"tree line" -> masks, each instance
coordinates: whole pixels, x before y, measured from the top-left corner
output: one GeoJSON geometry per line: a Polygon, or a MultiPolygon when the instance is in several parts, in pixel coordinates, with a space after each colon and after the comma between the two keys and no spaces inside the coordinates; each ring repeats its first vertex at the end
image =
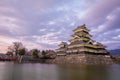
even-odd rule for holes
{"type": "Polygon", "coordinates": [[[29,50],[26,48],[25,47],[21,42],[12,42],[14,43],[10,46],[8,46],[8,50],[6,54],[7,55],[12,57],[12,56],[16,57],[21,56],[27,55],[25,56],[29,55],[33,57],[34,58],[39,58],[44,59],[55,58],[56,56],[56,52],[53,50],[42,50],[40,51],[39,49],[35,49],[29,50]]]}

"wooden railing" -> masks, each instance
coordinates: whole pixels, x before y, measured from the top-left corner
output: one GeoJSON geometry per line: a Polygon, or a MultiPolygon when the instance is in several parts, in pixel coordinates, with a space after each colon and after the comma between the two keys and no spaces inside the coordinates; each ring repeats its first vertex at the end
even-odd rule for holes
{"type": "Polygon", "coordinates": [[[90,44],[78,44],[76,45],[72,45],[68,46],[68,48],[79,47],[83,46],[95,48],[104,48],[106,47],[101,45],[100,47],[100,45],[98,46],[90,44]]]}
{"type": "Polygon", "coordinates": [[[78,39],[73,39],[68,41],[72,42],[84,40],[90,40],[86,38],[80,38],[78,39]]]}
{"type": "Polygon", "coordinates": [[[71,50],[68,50],[67,53],[72,52],[82,52],[83,51],[95,53],[107,53],[107,51],[105,50],[96,50],[84,48],[76,50],[75,49],[71,50]]]}

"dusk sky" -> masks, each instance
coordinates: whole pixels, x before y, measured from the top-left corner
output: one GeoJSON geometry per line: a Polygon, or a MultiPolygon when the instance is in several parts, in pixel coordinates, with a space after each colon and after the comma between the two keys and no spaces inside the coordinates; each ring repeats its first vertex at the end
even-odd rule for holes
{"type": "Polygon", "coordinates": [[[0,52],[4,53],[5,52],[7,51],[7,47],[12,44],[12,42],[18,41],[22,42],[25,46],[26,48],[30,49],[37,48],[41,50],[42,49],[54,49],[58,48],[58,44],[62,41],[67,41],[71,39],[71,35],[74,33],[71,31],[81,25],[86,24],[87,27],[92,31],[89,33],[93,35],[93,39],[102,43],[107,46],[108,46],[108,49],[116,49],[120,48],[120,0],[0,0],[0,52]]]}

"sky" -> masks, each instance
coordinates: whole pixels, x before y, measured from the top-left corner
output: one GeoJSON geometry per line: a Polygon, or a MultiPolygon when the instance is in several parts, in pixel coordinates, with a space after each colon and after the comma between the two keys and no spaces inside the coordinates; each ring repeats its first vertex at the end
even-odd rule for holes
{"type": "Polygon", "coordinates": [[[9,46],[14,42],[18,41],[23,43],[24,46],[30,50],[36,48],[41,50],[44,49],[54,49],[58,48],[58,43],[59,45],[61,41],[66,41],[70,40],[74,29],[81,25],[86,24],[86,26],[91,32],[89,33],[93,35],[92,39],[93,39],[107,46],[107,49],[120,49],[120,0],[0,0],[0,52],[4,54],[7,50],[8,46],[9,46]]]}

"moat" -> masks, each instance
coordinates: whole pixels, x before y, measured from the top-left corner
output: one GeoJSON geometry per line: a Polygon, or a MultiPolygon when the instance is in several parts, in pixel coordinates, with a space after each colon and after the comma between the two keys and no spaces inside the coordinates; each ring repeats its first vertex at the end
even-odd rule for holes
{"type": "Polygon", "coordinates": [[[32,63],[26,63],[20,64],[9,62],[0,62],[0,80],[120,80],[120,75],[119,77],[120,71],[120,65],[105,65],[107,66],[103,65],[85,65],[75,64],[77,65],[69,64],[63,64],[65,65],[61,64],[62,65],[54,64],[48,64],[32,63]]]}

